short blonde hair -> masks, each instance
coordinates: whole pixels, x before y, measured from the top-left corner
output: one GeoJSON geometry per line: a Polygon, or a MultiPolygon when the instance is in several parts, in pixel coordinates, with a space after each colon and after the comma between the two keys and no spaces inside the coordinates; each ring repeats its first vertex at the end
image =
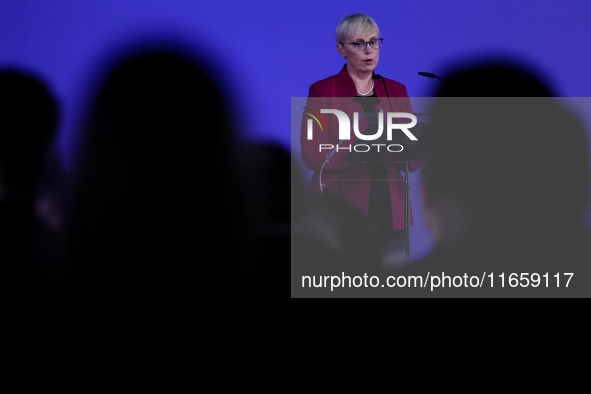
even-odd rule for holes
{"type": "Polygon", "coordinates": [[[340,44],[344,44],[345,39],[351,34],[359,32],[367,33],[374,29],[379,33],[379,29],[377,24],[374,19],[369,16],[365,14],[355,14],[346,16],[341,20],[337,26],[336,31],[336,41],[340,44]]]}

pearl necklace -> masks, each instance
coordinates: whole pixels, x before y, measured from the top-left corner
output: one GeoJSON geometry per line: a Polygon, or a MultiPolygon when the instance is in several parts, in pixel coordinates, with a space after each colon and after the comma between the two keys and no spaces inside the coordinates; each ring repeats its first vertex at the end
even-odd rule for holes
{"type": "Polygon", "coordinates": [[[358,95],[362,96],[366,96],[370,94],[373,91],[374,87],[374,83],[372,78],[372,88],[366,93],[362,93],[358,91],[357,90],[358,95]]]}

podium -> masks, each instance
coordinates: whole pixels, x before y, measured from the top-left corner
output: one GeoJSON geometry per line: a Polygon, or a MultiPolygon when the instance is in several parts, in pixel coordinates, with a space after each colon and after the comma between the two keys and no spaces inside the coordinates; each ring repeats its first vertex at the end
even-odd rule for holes
{"type": "MultiPolygon", "coordinates": [[[[410,188],[410,171],[409,164],[421,162],[428,134],[428,122],[418,122],[410,129],[417,140],[411,140],[400,130],[394,130],[391,140],[387,139],[385,128],[379,138],[369,141],[358,139],[352,141],[348,147],[343,147],[343,139],[338,143],[327,156],[320,170],[319,176],[320,190],[323,194],[325,187],[331,188],[329,184],[323,184],[323,170],[328,163],[346,163],[357,164],[361,167],[366,166],[373,169],[380,166],[387,169],[386,173],[394,168],[404,174],[404,186],[405,254],[406,258],[410,258],[410,200],[409,196],[410,188]],[[349,150],[345,157],[337,161],[330,161],[339,150],[349,150]]],[[[378,126],[379,113],[362,113],[359,117],[360,121],[363,117],[367,118],[369,131],[378,126]]],[[[346,187],[355,187],[355,182],[376,182],[391,181],[387,179],[375,179],[372,174],[369,178],[357,179],[347,179],[351,186],[346,187]]],[[[418,113],[414,115],[426,116],[426,113],[418,113]]],[[[350,127],[352,133],[354,125],[350,127]]],[[[337,180],[338,183],[344,180],[337,180]]]]}

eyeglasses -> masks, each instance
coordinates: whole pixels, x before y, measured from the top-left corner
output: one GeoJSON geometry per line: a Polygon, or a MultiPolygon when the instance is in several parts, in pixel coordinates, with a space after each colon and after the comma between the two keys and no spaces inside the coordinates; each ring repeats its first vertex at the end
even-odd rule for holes
{"type": "Polygon", "coordinates": [[[368,43],[373,49],[378,49],[382,47],[383,43],[383,38],[375,38],[368,42],[367,42],[363,40],[358,40],[352,43],[347,43],[345,44],[350,44],[354,46],[355,49],[359,52],[364,51],[366,48],[368,43]]]}

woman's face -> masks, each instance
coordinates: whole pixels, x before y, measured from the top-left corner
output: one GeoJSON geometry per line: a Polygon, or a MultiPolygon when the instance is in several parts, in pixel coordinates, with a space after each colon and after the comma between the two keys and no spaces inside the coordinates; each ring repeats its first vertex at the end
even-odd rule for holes
{"type": "Polygon", "coordinates": [[[379,38],[379,32],[373,29],[366,34],[360,32],[353,36],[349,36],[345,41],[344,45],[337,44],[337,48],[341,54],[347,61],[347,68],[349,72],[357,73],[371,73],[377,65],[379,58],[379,49],[374,49],[368,44],[363,51],[357,51],[354,45],[349,44],[361,40],[368,42],[375,38],[379,38]]]}

